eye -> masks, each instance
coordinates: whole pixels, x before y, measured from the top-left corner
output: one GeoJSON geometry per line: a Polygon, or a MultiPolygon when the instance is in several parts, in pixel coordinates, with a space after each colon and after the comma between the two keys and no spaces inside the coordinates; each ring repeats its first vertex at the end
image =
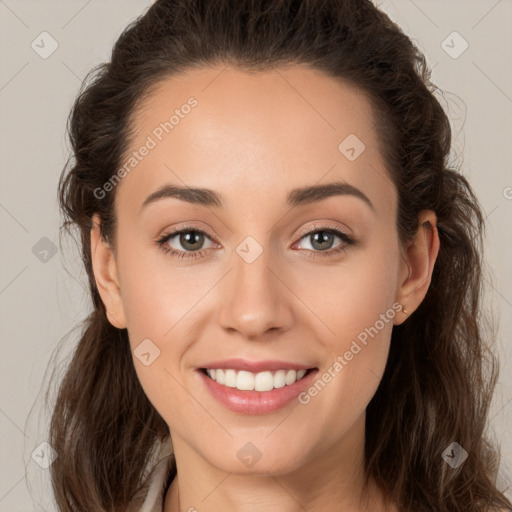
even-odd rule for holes
{"type": "Polygon", "coordinates": [[[209,236],[203,231],[196,228],[186,227],[163,235],[157,242],[164,252],[169,253],[174,257],[183,258],[194,258],[199,257],[204,254],[203,245],[206,238],[211,240],[209,236]],[[174,248],[169,242],[171,241],[174,243],[174,248]],[[181,246],[182,249],[176,248],[176,246],[181,246]]]}
{"type": "Polygon", "coordinates": [[[355,245],[356,241],[351,237],[339,229],[328,227],[315,226],[314,229],[302,235],[300,240],[308,239],[311,249],[307,248],[305,249],[311,252],[311,257],[322,256],[332,256],[346,250],[348,246],[355,245]],[[331,250],[336,237],[344,242],[331,250]]]}
{"type": "MultiPolygon", "coordinates": [[[[203,247],[205,240],[212,240],[205,232],[197,228],[191,227],[185,227],[165,234],[157,241],[157,245],[166,253],[178,258],[196,258],[204,256],[208,248],[203,247]]],[[[311,249],[305,248],[312,258],[318,256],[325,257],[332,256],[346,250],[348,246],[356,245],[357,242],[351,237],[342,231],[338,229],[330,227],[315,226],[314,229],[301,235],[300,241],[309,238],[311,249]],[[331,248],[336,237],[344,242],[333,249],[331,248]]]]}

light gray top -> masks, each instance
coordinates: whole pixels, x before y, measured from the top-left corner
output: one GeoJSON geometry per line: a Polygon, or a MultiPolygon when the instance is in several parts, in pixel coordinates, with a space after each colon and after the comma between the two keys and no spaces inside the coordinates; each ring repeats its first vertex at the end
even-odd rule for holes
{"type": "Polygon", "coordinates": [[[164,500],[172,473],[175,473],[175,461],[172,452],[172,446],[169,438],[167,442],[162,444],[156,456],[156,463],[153,468],[146,477],[143,485],[136,494],[130,503],[127,512],[163,512],[164,500]]]}

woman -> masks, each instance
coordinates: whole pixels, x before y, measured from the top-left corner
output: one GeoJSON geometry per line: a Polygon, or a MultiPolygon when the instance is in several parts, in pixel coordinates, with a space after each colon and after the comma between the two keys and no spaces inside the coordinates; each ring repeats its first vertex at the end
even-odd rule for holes
{"type": "Polygon", "coordinates": [[[94,307],[58,394],[50,430],[50,443],[59,455],[51,467],[55,497],[61,511],[295,510],[392,511],[504,511],[512,504],[496,487],[497,453],[484,434],[497,372],[482,335],[480,295],[483,217],[469,182],[447,163],[451,145],[449,121],[435,97],[423,55],[390,19],[367,0],[209,0],[157,0],[116,42],[110,63],[102,65],[77,98],[68,125],[75,159],[62,176],[59,191],[66,226],[77,225],[94,307]]]}

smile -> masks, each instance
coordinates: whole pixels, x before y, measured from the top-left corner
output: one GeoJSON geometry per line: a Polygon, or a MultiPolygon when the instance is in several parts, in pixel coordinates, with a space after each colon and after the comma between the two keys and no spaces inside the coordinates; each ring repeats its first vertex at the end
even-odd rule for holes
{"type": "Polygon", "coordinates": [[[222,385],[244,391],[253,391],[263,392],[281,388],[287,385],[291,385],[300,380],[304,377],[307,371],[303,369],[297,370],[292,369],[288,370],[266,371],[255,373],[242,370],[228,369],[203,369],[211,379],[222,385]]]}
{"type": "Polygon", "coordinates": [[[319,372],[318,368],[302,369],[285,369],[255,373],[244,370],[226,369],[200,368],[196,371],[210,395],[226,408],[234,412],[253,415],[265,414],[273,412],[285,407],[295,401],[300,393],[310,386],[314,377],[319,372]]]}

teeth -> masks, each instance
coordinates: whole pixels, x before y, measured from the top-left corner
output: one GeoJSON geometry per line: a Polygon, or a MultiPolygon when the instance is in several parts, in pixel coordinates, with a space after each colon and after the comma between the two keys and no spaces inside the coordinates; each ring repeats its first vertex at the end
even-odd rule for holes
{"type": "Polygon", "coordinates": [[[304,377],[306,370],[279,370],[274,373],[266,371],[255,374],[247,371],[230,369],[207,369],[206,371],[210,378],[223,385],[241,390],[269,391],[275,388],[280,388],[286,385],[291,385],[304,377]]]}

